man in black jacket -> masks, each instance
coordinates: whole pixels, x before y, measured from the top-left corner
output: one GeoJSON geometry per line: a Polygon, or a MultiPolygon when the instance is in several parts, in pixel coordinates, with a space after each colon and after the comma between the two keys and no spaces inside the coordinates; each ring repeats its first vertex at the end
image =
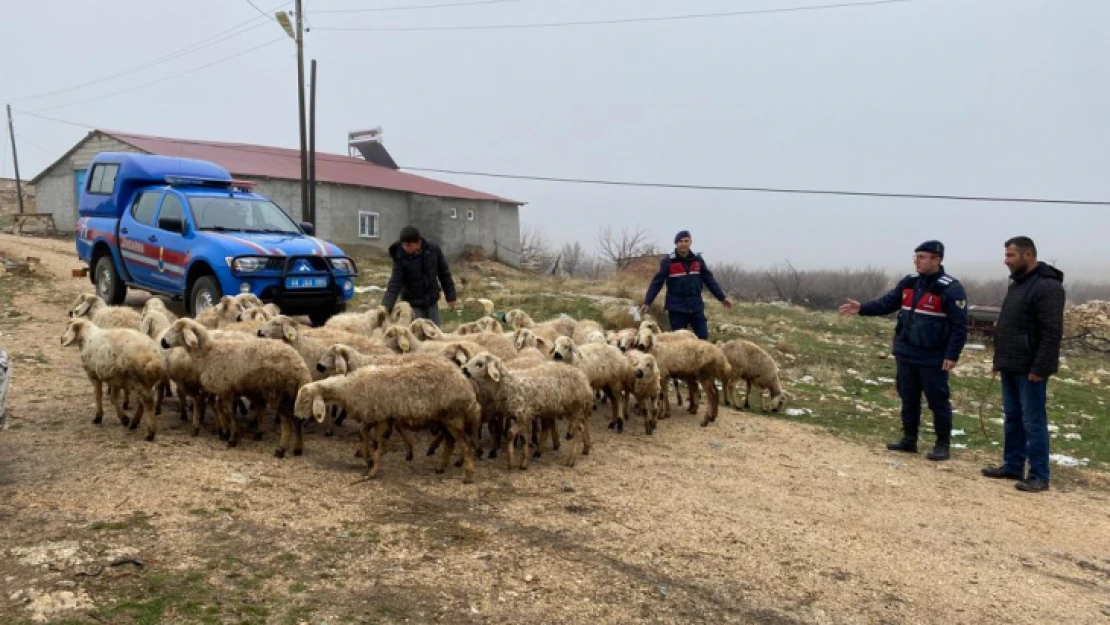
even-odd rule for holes
{"type": "Polygon", "coordinates": [[[1003,397],[1004,427],[1003,465],[984,469],[981,473],[990,478],[1018,480],[1016,489],[1027,492],[1039,492],[1049,489],[1049,438],[1046,408],[1047,378],[1058,371],[1066,299],[1062,272],[1038,260],[1034,243],[1029,237],[1019,236],[1005,242],[1005,262],[1011,273],[1011,280],[1001,311],[996,332],[993,370],[1000,373],[1003,397]],[[1027,459],[1029,466],[1028,478],[1024,471],[1027,459]]]}
{"type": "Polygon", "coordinates": [[[442,289],[450,309],[455,310],[457,303],[455,288],[447,261],[440,247],[432,241],[423,238],[416,227],[409,225],[401,229],[400,240],[389,247],[389,254],[394,263],[382,304],[391,313],[398,296],[412,306],[416,318],[426,318],[439,325],[438,300],[442,289]]]}

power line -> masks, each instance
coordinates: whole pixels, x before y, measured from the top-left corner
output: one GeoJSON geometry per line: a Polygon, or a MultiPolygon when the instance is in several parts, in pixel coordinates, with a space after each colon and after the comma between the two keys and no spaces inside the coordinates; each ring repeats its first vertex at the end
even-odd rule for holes
{"type": "Polygon", "coordinates": [[[253,8],[261,15],[269,19],[275,19],[273,16],[267,13],[260,8],[251,0],[246,0],[247,3],[253,8]]]}
{"type": "MultiPolygon", "coordinates": [[[[74,85],[45,92],[6,99],[12,103],[17,103],[31,101],[80,89],[112,80],[141,71],[172,60],[183,57],[264,26],[267,22],[254,23],[261,18],[255,17],[190,45],[138,65],[104,76],[74,85]]],[[[290,3],[286,1],[274,8],[274,10],[290,3]]]]}
{"type": "MultiPolygon", "coordinates": [[[[600,185],[608,186],[692,190],[816,195],[908,199],[923,199],[927,200],[1024,203],[1087,206],[1110,206],[1110,201],[1017,197],[984,196],[856,191],[721,185],[641,182],[495,173],[420,167],[403,167],[402,169],[411,171],[457,175],[546,182],[600,185]]],[[[15,113],[67,125],[93,130],[98,130],[95,126],[12,109],[15,113]]],[[[276,154],[269,150],[252,149],[250,145],[237,145],[236,149],[263,152],[271,156],[299,158],[298,154],[276,154]]],[[[167,139],[172,142],[191,144],[192,141],[167,139]]]]}
{"type": "Polygon", "coordinates": [[[616,25],[623,24],[734,17],[767,14],[823,10],[870,6],[908,2],[913,0],[871,0],[867,1],[824,5],[814,5],[797,7],[679,15],[562,22],[530,23],[491,25],[421,26],[413,27],[315,27],[314,31],[381,32],[453,31],[503,30],[603,25],[616,25]]]}
{"type": "Polygon", "coordinates": [[[24,135],[16,133],[16,138],[20,140],[20,141],[37,149],[52,157],[56,158],[58,152],[44,147],[28,139],[24,135]]]}
{"type": "Polygon", "coordinates": [[[660,188],[694,190],[818,195],[937,200],[989,202],[1052,204],[1094,206],[1110,206],[1110,201],[1079,200],[1019,197],[971,196],[945,194],[896,193],[884,192],[831,190],[719,185],[711,185],[622,181],[492,173],[416,167],[404,167],[403,169],[414,171],[470,176],[550,182],[649,188],[660,188]]]}
{"type": "Polygon", "coordinates": [[[457,2],[434,4],[397,6],[350,9],[334,9],[314,10],[310,13],[319,14],[343,14],[400,11],[445,8],[510,3],[520,2],[528,0],[471,0],[464,2],[457,2]]]}
{"type": "Polygon", "coordinates": [[[24,111],[25,114],[65,108],[111,98],[182,77],[234,59],[286,39],[285,34],[253,47],[195,68],[169,75],[159,79],[95,97],[69,103],[39,108],[32,111],[24,111]]]}

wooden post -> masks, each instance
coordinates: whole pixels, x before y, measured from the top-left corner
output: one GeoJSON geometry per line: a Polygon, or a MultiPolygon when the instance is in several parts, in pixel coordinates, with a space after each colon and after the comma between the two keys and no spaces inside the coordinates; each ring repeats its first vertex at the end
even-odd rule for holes
{"type": "Polygon", "coordinates": [[[6,107],[13,159],[14,174],[15,178],[18,203],[18,210],[21,215],[24,211],[24,205],[20,175],[18,161],[18,155],[12,118],[12,111],[9,103],[6,107]]]}

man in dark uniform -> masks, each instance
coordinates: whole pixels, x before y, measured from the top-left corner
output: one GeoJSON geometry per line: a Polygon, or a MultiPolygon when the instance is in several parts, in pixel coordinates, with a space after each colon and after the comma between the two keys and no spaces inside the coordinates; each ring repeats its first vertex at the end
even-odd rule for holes
{"type": "Polygon", "coordinates": [[[449,308],[454,311],[457,305],[456,291],[447,261],[440,247],[432,241],[423,238],[416,227],[409,225],[401,229],[400,240],[389,247],[389,254],[393,261],[393,269],[381,304],[391,313],[398,296],[412,306],[416,318],[426,318],[440,325],[438,302],[442,287],[449,308]]]}
{"type": "Polygon", "coordinates": [[[649,285],[641,310],[646,313],[665,282],[667,289],[665,308],[668,312],[670,327],[672,331],[690,327],[696,336],[704,340],[708,339],[708,329],[702,297],[703,288],[708,287],[712,295],[729,309],[732,305],[712,274],[702,257],[690,250],[692,241],[689,231],[683,230],[675,235],[675,252],[661,259],[659,270],[649,285]]]}
{"type": "Polygon", "coordinates": [[[952,421],[948,373],[955,367],[967,339],[967,304],[965,290],[959,282],[945,272],[943,265],[944,247],[940,241],[929,240],[915,248],[914,264],[917,272],[902,279],[895,288],[880,298],[862,304],[850,299],[838,309],[842,315],[880,316],[899,311],[893,342],[893,352],[897,365],[897,389],[902,402],[901,412],[903,435],[899,441],[886,445],[889,450],[916,453],[921,413],[921,396],[923,392],[934,417],[935,447],[925,456],[931,460],[940,461],[949,459],[952,421]]]}

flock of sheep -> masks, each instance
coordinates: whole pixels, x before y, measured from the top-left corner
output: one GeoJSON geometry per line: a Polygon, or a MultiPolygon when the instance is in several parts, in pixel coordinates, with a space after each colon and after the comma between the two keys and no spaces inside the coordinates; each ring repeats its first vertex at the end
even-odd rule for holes
{"type": "Polygon", "coordinates": [[[631,415],[642,415],[648,436],[671,411],[667,380],[671,380],[681,406],[680,380],[686,384],[689,413],[696,414],[701,391],[709,402],[701,426],[716,420],[722,388],[726,405],[737,399],[735,385],[745,381],[744,409],[754,385],[762,406],[763,390],[769,390],[772,410],[782,410],[785,399],[774,360],[756,344],[739,340],[718,344],[699,340],[688,331],[665,332],[650,318],[636,327],[607,332],[596,322],[562,316],[537,323],[519,308],[505,313],[505,325],[489,314],[448,334],[426,319],[413,319],[411,307],[401,302],[389,313],[383,308],[337,315],[320,328],[307,327],[252,295],[228,296],[193,319],[175,317],[158,297],[149,299],[142,311],[106,305],[97,295],[85,294],[75,301],[61,343],[79,346],[82,364],[93,386],[96,400],[95,424],[102,422],[105,386],[120,422],[134,430],[143,424],[148,442],[155,438],[162,400],[176,393],[182,421],[191,418],[192,434],[199,435],[208,405],[214,409],[217,433],[232,447],[240,442],[238,416],[254,411],[254,440],[264,438],[270,409],[276,411],[282,433],[274,456],[303,453],[302,423],[309,417],[322,423],[328,436],[348,418],[359,424],[361,443],[356,453],[367,463],[369,478],[377,475],[386,441],[396,434],[405,446],[407,460],[413,457],[412,431],[429,430],[436,436],[427,452],[432,456],[442,444],[436,472],[443,472],[458,449],[465,482],[473,481],[473,456],[483,454],[483,424],[491,458],[503,451],[509,468],[523,468],[545,448],[560,449],[560,430],[571,443],[565,462],[569,466],[591,450],[589,419],[599,403],[611,404],[609,428],[620,432],[631,415]],[[132,399],[137,401],[133,416],[126,414],[132,399]]]}

